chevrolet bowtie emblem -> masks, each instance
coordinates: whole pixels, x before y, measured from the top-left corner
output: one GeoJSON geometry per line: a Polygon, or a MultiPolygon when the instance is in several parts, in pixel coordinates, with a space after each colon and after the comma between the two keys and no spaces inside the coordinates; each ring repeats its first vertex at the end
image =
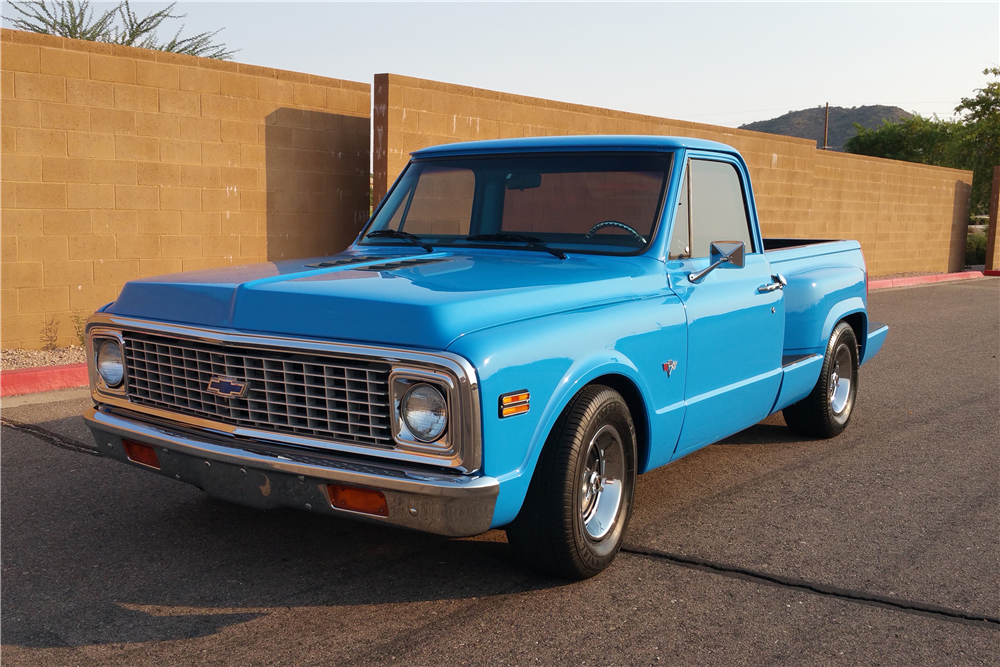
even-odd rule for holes
{"type": "Polygon", "coordinates": [[[224,398],[241,398],[245,395],[248,384],[229,377],[213,376],[207,386],[208,392],[224,398]]]}

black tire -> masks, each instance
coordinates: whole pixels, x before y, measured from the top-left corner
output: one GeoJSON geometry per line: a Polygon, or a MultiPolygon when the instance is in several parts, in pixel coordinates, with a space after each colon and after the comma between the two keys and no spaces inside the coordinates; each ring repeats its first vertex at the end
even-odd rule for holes
{"type": "Polygon", "coordinates": [[[515,557],[530,568],[570,579],[584,579],[597,575],[611,564],[622,544],[631,514],[636,475],[636,439],[634,426],[627,405],[619,393],[606,386],[593,385],[585,388],[571,401],[557,422],[546,443],[535,470],[523,507],[514,522],[507,527],[507,536],[515,557]]]}
{"type": "Polygon", "coordinates": [[[831,438],[840,434],[849,423],[855,403],[858,386],[858,348],[854,331],[848,323],[842,321],[834,328],[829,341],[819,378],[811,393],[802,400],[783,409],[783,416],[790,429],[797,434],[821,438],[831,438]],[[850,375],[847,379],[848,387],[844,390],[845,370],[849,370],[850,375]]]}

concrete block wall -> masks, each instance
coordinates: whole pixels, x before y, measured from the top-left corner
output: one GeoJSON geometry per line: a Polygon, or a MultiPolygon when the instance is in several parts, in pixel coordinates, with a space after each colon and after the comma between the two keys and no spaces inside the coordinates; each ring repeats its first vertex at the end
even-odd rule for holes
{"type": "Polygon", "coordinates": [[[765,237],[850,238],[861,242],[872,276],[906,272],[939,272],[961,270],[964,254],[971,172],[821,151],[813,141],[577,105],[389,74],[378,74],[373,85],[373,200],[379,201],[407,161],[410,152],[432,145],[461,141],[517,137],[586,134],[636,134],[689,136],[723,142],[741,150],[750,170],[765,237]]]}
{"type": "Polygon", "coordinates": [[[50,321],[58,324],[58,345],[75,343],[72,320],[113,299],[129,279],[174,271],[333,253],[349,244],[368,216],[369,140],[374,143],[374,194],[376,203],[414,150],[436,144],[475,139],[566,134],[641,134],[690,136],[726,142],[742,151],[750,168],[765,236],[856,238],[862,243],[872,274],[958,270],[962,264],[971,173],[819,151],[811,141],[582,106],[388,74],[376,75],[375,86],[243,64],[4,30],[0,36],[2,135],[0,214],[0,344],[5,347],[39,348],[43,329],[50,321]],[[374,93],[374,119],[368,116],[374,93]]]}
{"type": "Polygon", "coordinates": [[[0,36],[2,131],[0,226],[2,256],[0,338],[3,347],[40,348],[42,328],[54,317],[59,345],[76,344],[71,316],[85,315],[116,297],[123,283],[134,278],[184,270],[330,253],[347,246],[369,215],[370,85],[254,66],[2,29],[0,36]]]}

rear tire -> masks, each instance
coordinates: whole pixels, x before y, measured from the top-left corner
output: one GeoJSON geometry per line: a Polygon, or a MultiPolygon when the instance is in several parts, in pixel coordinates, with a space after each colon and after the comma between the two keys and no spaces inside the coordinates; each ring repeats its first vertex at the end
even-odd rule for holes
{"type": "Polygon", "coordinates": [[[631,514],[636,475],[636,443],[635,430],[627,405],[621,395],[606,386],[592,385],[581,391],[564,411],[549,437],[538,462],[523,507],[514,522],[507,527],[507,536],[515,557],[530,568],[570,579],[584,579],[597,575],[611,564],[621,546],[631,514]]]}
{"type": "Polygon", "coordinates": [[[858,386],[858,348],[854,331],[848,323],[841,321],[834,329],[830,338],[819,378],[811,393],[804,399],[783,409],[784,419],[791,430],[801,435],[823,438],[831,438],[840,434],[849,423],[855,402],[858,386]]]}

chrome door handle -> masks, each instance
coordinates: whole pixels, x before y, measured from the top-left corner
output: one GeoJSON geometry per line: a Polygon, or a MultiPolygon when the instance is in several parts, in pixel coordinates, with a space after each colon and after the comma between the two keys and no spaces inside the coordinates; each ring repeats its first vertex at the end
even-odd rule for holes
{"type": "Polygon", "coordinates": [[[757,293],[768,293],[777,290],[783,289],[787,284],[787,280],[779,273],[771,276],[771,279],[775,281],[775,282],[759,286],[757,289],[757,293]]]}

